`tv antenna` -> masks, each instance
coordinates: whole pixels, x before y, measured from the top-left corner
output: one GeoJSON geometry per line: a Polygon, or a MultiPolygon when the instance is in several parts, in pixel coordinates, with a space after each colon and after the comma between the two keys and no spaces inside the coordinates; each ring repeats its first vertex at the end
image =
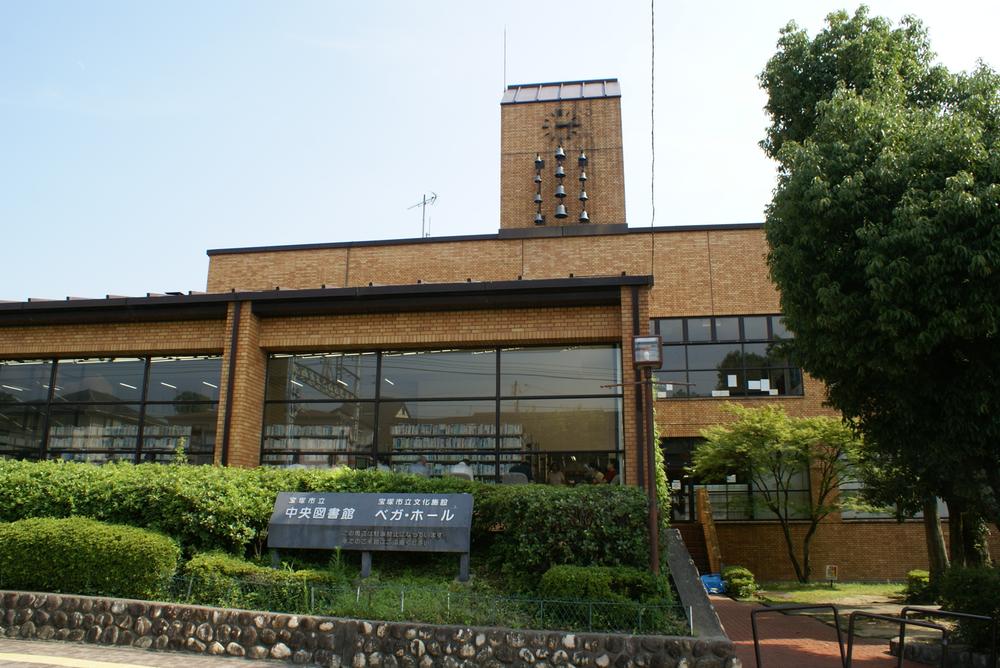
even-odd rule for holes
{"type": "Polygon", "coordinates": [[[422,213],[422,217],[421,238],[429,236],[429,230],[427,230],[426,210],[428,205],[432,205],[436,202],[438,195],[432,191],[430,197],[424,194],[421,201],[407,208],[407,210],[413,209],[417,207],[421,207],[422,213]]]}

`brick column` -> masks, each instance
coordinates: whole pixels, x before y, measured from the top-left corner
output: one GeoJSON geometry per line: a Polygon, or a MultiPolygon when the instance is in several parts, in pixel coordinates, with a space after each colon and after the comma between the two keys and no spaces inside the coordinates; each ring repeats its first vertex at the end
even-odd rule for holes
{"type": "Polygon", "coordinates": [[[645,456],[645,445],[640,440],[640,436],[648,439],[644,425],[640,432],[637,421],[640,417],[645,420],[642,410],[641,387],[635,384],[642,378],[633,363],[632,339],[636,323],[638,328],[636,333],[641,334],[648,331],[649,286],[640,286],[636,288],[637,299],[635,310],[633,306],[633,287],[624,285],[621,289],[621,340],[623,381],[623,424],[624,458],[623,483],[636,485],[640,484],[639,473],[639,458],[645,456]]]}
{"type": "Polygon", "coordinates": [[[266,355],[259,345],[260,324],[258,318],[252,313],[249,302],[235,302],[230,304],[226,322],[225,347],[222,368],[221,400],[217,427],[218,441],[215,456],[216,463],[244,467],[253,467],[259,465],[266,362],[266,355]]]}

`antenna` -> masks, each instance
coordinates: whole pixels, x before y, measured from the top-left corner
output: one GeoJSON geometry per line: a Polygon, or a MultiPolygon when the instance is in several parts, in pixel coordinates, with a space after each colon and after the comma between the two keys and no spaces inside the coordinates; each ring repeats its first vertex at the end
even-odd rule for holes
{"type": "Polygon", "coordinates": [[[419,206],[422,211],[422,217],[421,238],[429,236],[429,230],[427,230],[426,210],[428,205],[432,205],[436,202],[438,195],[432,191],[430,197],[424,194],[421,201],[407,208],[408,211],[419,206]]]}
{"type": "Polygon", "coordinates": [[[504,25],[503,36],[503,88],[506,89],[507,85],[507,27],[508,26],[504,25]]]}

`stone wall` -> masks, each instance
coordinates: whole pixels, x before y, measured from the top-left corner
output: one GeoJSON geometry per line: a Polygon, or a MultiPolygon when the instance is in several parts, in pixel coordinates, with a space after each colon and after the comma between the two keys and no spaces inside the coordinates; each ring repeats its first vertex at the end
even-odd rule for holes
{"type": "Polygon", "coordinates": [[[732,643],[726,638],[693,638],[533,631],[377,622],[211,608],[107,598],[20,592],[0,592],[0,633],[6,637],[129,646],[146,649],[185,651],[199,654],[281,660],[303,665],[320,665],[335,668],[504,668],[508,666],[547,668],[551,666],[613,668],[739,668],[732,643]]]}

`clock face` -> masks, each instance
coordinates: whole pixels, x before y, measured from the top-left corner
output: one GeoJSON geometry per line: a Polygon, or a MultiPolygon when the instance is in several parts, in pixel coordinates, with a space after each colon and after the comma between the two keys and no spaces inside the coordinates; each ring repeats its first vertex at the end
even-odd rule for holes
{"type": "Polygon", "coordinates": [[[545,117],[542,124],[543,134],[552,144],[571,144],[573,139],[579,136],[581,125],[575,107],[559,107],[545,117]]]}

